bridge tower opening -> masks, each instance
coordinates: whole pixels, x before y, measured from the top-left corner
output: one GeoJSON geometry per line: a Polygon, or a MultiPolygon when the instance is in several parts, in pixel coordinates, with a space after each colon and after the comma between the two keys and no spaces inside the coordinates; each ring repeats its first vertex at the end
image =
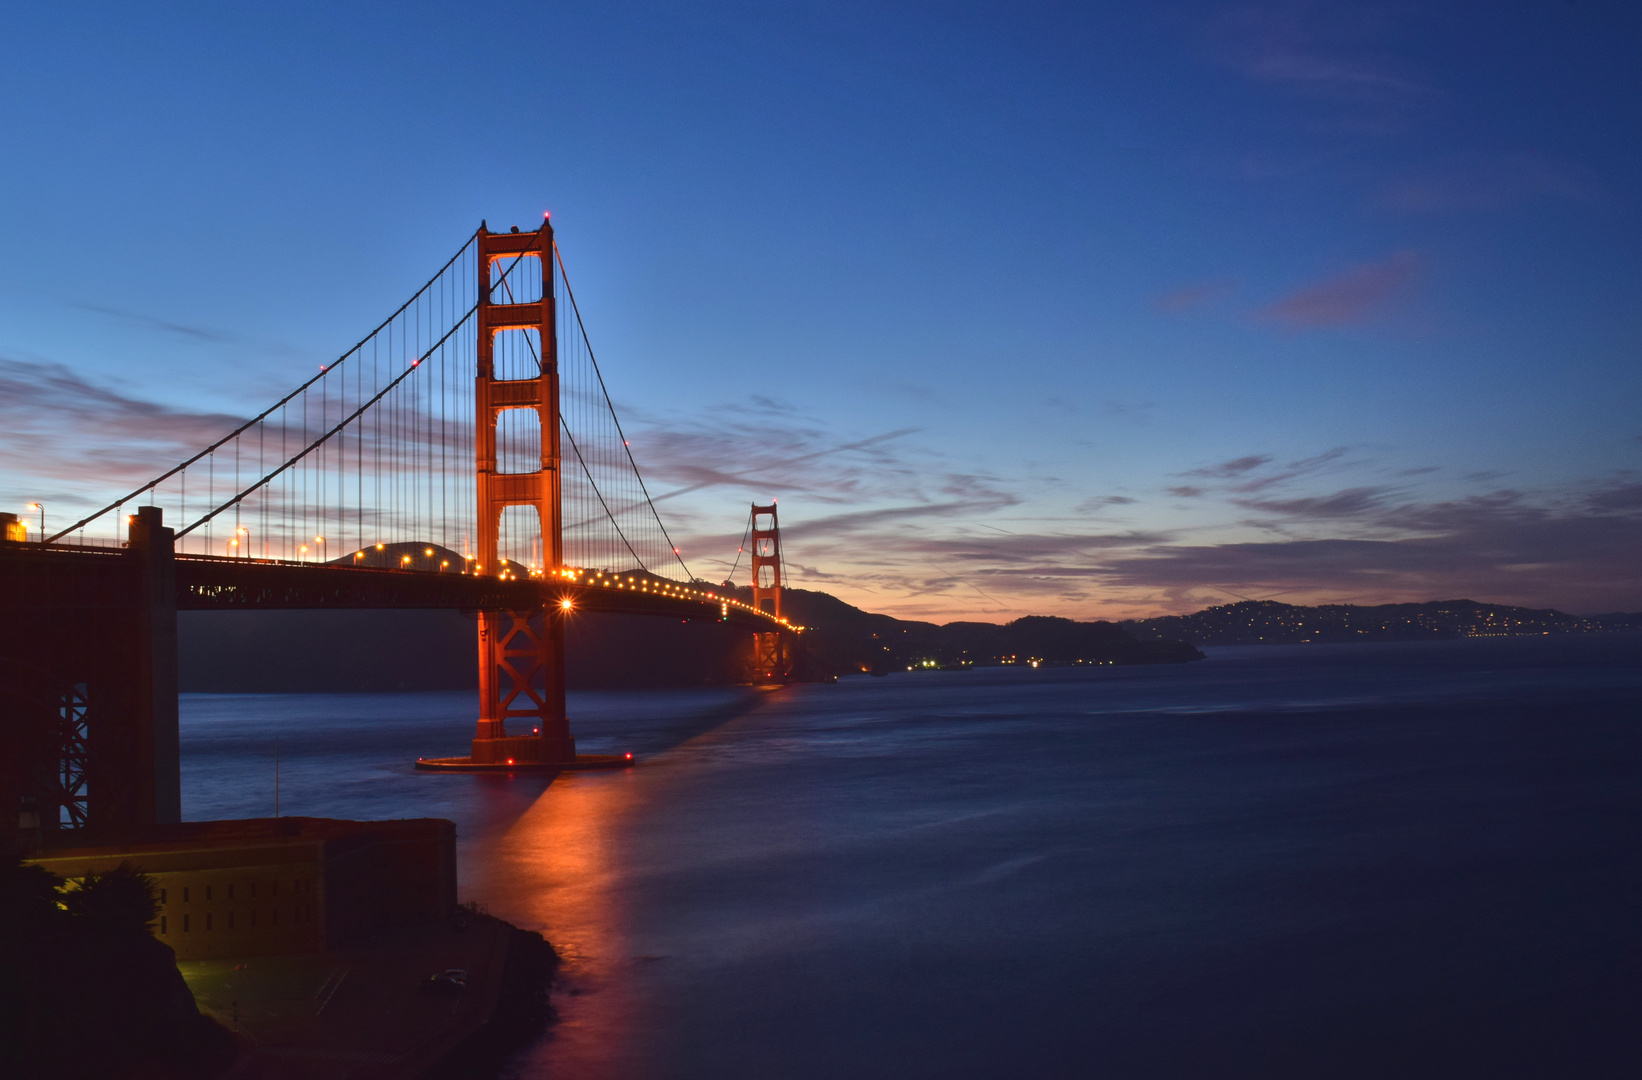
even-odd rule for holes
{"type": "MultiPolygon", "coordinates": [[[[546,220],[536,232],[491,233],[481,225],[478,235],[477,371],[476,376],[477,537],[475,573],[496,576],[531,573],[550,579],[563,565],[560,454],[559,357],[553,284],[553,230],[546,220]],[[529,471],[501,471],[498,467],[498,422],[505,411],[534,409],[539,425],[539,459],[529,471]],[[499,545],[504,513],[509,507],[533,507],[540,531],[539,565],[532,568],[505,561],[499,545]],[[508,346],[498,351],[498,336],[506,334],[508,346]]],[[[577,754],[566,716],[564,612],[556,601],[527,611],[481,611],[478,629],[480,712],[471,752],[473,763],[573,762],[577,754]],[[509,734],[509,720],[524,729],[520,734],[509,734]]]]}
{"type": "MultiPolygon", "coordinates": [[[[778,619],[782,618],[782,562],[777,506],[773,500],[769,506],[752,505],[751,539],[752,550],[753,601],[756,608],[778,619]]],[[[754,679],[774,679],[787,677],[789,665],[786,650],[786,635],[778,631],[754,633],[754,679]]]]}

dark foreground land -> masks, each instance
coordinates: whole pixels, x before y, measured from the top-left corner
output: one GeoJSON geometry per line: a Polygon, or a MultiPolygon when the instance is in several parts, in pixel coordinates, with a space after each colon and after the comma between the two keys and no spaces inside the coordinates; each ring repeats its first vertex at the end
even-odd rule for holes
{"type": "Polygon", "coordinates": [[[148,934],[154,903],[152,881],[131,866],[66,882],[8,855],[0,872],[0,1075],[7,1080],[219,1080],[454,1080],[492,1077],[511,1054],[541,1035],[551,1015],[546,994],[559,958],[540,936],[471,910],[457,911],[448,923],[394,928],[347,949],[311,954],[176,962],[172,949],[148,934]],[[464,982],[429,987],[429,975],[461,969],[464,982]]]}
{"type": "Polygon", "coordinates": [[[453,1080],[464,1077],[490,1077],[510,1053],[540,1034],[549,1016],[546,993],[557,958],[541,939],[488,916],[465,913],[457,930],[447,927],[406,930],[378,937],[363,948],[302,956],[181,962],[178,967],[204,1013],[237,1032],[245,1050],[238,1068],[252,1076],[274,1080],[453,1080]],[[453,969],[467,972],[466,990],[435,993],[422,988],[429,974],[453,969]]]}

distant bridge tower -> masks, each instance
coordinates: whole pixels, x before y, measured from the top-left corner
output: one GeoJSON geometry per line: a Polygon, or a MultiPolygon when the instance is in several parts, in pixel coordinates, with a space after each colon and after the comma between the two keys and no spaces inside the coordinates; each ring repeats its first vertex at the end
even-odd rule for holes
{"type": "MultiPolygon", "coordinates": [[[[490,233],[482,225],[478,233],[477,375],[475,384],[477,461],[477,573],[493,576],[504,571],[498,543],[503,513],[508,506],[534,507],[541,532],[542,573],[550,574],[563,565],[561,503],[559,382],[551,225],[545,221],[537,232],[490,233]],[[508,473],[498,471],[497,424],[501,412],[513,409],[534,409],[540,425],[540,463],[535,471],[508,473]],[[498,335],[510,335],[503,356],[533,354],[537,362],[535,375],[499,378],[495,365],[498,335]]],[[[471,755],[474,763],[570,762],[577,756],[566,718],[564,612],[554,603],[533,610],[481,612],[478,630],[480,713],[471,755]],[[507,735],[509,719],[534,728],[537,734],[507,735]]]]}
{"type": "MultiPolygon", "coordinates": [[[[778,619],[782,617],[782,563],[777,508],[773,500],[769,506],[753,505],[751,530],[752,548],[753,603],[756,608],[778,619]]],[[[780,632],[760,632],[754,634],[754,679],[785,678],[789,665],[785,644],[786,635],[780,632]]]]}

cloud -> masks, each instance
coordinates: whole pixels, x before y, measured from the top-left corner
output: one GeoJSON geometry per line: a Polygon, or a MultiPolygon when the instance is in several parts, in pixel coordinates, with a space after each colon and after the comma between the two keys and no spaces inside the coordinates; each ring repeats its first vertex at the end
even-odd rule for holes
{"type": "Polygon", "coordinates": [[[1246,508],[1283,517],[1313,521],[1342,518],[1357,518],[1385,507],[1390,492],[1383,488],[1369,487],[1357,487],[1342,490],[1326,496],[1309,496],[1286,499],[1260,499],[1238,500],[1238,504],[1246,508]]]}
{"type": "Polygon", "coordinates": [[[1421,267],[1421,260],[1415,252],[1401,251],[1381,261],[1361,265],[1338,276],[1299,290],[1255,312],[1255,318],[1299,329],[1341,326],[1360,322],[1375,312],[1414,279],[1421,267]]]}
{"type": "Polygon", "coordinates": [[[902,428],[854,440],[841,440],[814,426],[734,422],[713,427],[690,425],[679,428],[648,426],[637,441],[640,466],[647,475],[678,486],[655,495],[658,502],[717,487],[773,492],[801,492],[826,501],[859,500],[921,485],[930,478],[897,454],[895,444],[918,429],[902,428]]]}
{"type": "Polygon", "coordinates": [[[227,344],[239,343],[239,339],[215,330],[177,323],[119,309],[79,302],[70,302],[69,306],[82,310],[116,318],[133,324],[161,330],[166,332],[198,341],[227,344]]]}
{"type": "Polygon", "coordinates": [[[1405,108],[1432,95],[1429,87],[1388,56],[1377,54],[1365,44],[1380,28],[1377,20],[1350,9],[1294,4],[1265,4],[1234,7],[1206,27],[1214,50],[1224,61],[1253,81],[1284,86],[1311,97],[1358,106],[1405,108]]]}
{"type": "MultiPolygon", "coordinates": [[[[1635,484],[1613,482],[1561,500],[1535,501],[1515,491],[1423,504],[1390,505],[1373,497],[1350,509],[1353,516],[1379,512],[1375,525],[1404,534],[1386,538],[1338,537],[1208,545],[1161,545],[1111,560],[1101,568],[1110,585],[1190,595],[1192,589],[1235,588],[1247,592],[1273,590],[1366,602],[1464,597],[1586,611],[1642,606],[1642,572],[1633,555],[1642,545],[1642,493],[1635,484]]],[[[1340,508],[1324,505],[1315,509],[1324,517],[1340,508]]]]}
{"type": "Polygon", "coordinates": [[[1494,211],[1510,208],[1539,197],[1586,203],[1596,202],[1602,187],[1588,170],[1528,153],[1497,158],[1467,158],[1452,160],[1421,175],[1405,179],[1384,188],[1377,201],[1390,209],[1412,213],[1454,211],[1494,211]]]}
{"type": "Polygon", "coordinates": [[[1103,414],[1115,418],[1137,423],[1147,423],[1155,413],[1157,406],[1155,402],[1146,401],[1140,402],[1126,402],[1115,399],[1107,399],[1102,402],[1100,407],[1103,414]]]}
{"type": "Polygon", "coordinates": [[[1136,504],[1137,499],[1126,496],[1091,496],[1080,501],[1073,509],[1079,513],[1094,513],[1111,506],[1124,506],[1136,504]]]}
{"type": "Polygon", "coordinates": [[[1229,478],[1243,475],[1268,463],[1273,459],[1268,455],[1247,455],[1218,464],[1190,471],[1186,474],[1214,478],[1229,478]]]}
{"type": "Polygon", "coordinates": [[[1196,308],[1204,305],[1228,294],[1233,290],[1234,284],[1228,280],[1191,285],[1158,295],[1153,300],[1153,305],[1159,310],[1170,313],[1177,313],[1196,308]]]}
{"type": "Polygon", "coordinates": [[[1587,499],[1587,506],[1594,512],[1622,513],[1642,510],[1642,483],[1632,482],[1621,482],[1607,488],[1590,493],[1587,499]]]}
{"type": "MultiPolygon", "coordinates": [[[[980,614],[1005,618],[1024,611],[1053,611],[1087,618],[1188,610],[1240,596],[1279,596],[1296,603],[1341,602],[1374,603],[1460,597],[1577,611],[1642,609],[1642,570],[1633,553],[1642,547],[1642,482],[1624,476],[1571,493],[1536,497],[1510,489],[1454,499],[1419,501],[1383,487],[1357,486],[1326,493],[1230,500],[1279,524],[1280,538],[1258,541],[1186,542],[1192,531],[1043,529],[961,535],[929,525],[968,512],[960,505],[905,507],[836,516],[819,524],[828,542],[844,540],[856,555],[854,571],[836,580],[838,590],[867,589],[862,601],[910,617],[973,617],[976,589],[1001,605],[980,614]]],[[[1327,459],[1318,455],[1287,466],[1261,466],[1271,473],[1327,459]]]]}
{"type": "Polygon", "coordinates": [[[90,478],[124,484],[147,480],[243,423],[243,418],[223,413],[183,410],[128,396],[105,384],[89,382],[65,366],[49,362],[27,363],[0,358],[0,400],[7,402],[6,422],[0,425],[0,467],[11,473],[78,481],[90,478]]]}
{"type": "Polygon", "coordinates": [[[896,506],[857,511],[808,520],[791,527],[788,531],[808,542],[821,538],[836,539],[858,535],[888,523],[902,524],[922,518],[946,518],[968,516],[997,509],[1008,503],[960,501],[896,506]]]}
{"type": "Polygon", "coordinates": [[[1179,486],[1173,486],[1166,489],[1169,494],[1182,498],[1194,498],[1199,497],[1205,494],[1205,489],[1201,487],[1188,485],[1181,485],[1179,486]]]}

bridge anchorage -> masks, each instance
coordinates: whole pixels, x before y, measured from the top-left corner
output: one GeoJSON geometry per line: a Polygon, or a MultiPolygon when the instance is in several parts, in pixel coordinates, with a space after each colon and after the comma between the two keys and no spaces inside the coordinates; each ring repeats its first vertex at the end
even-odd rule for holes
{"type": "Polygon", "coordinates": [[[35,540],[9,514],[0,529],[0,840],[21,805],[43,834],[88,830],[100,834],[180,820],[176,631],[177,611],[300,608],[450,609],[476,613],[480,698],[468,757],[419,760],[418,768],[503,771],[625,767],[628,755],[579,755],[564,704],[566,623],[587,612],[721,622],[748,633],[754,682],[781,682],[791,674],[795,628],[782,615],[780,549],[773,504],[755,515],[754,603],[695,579],[656,510],[603,382],[549,222],[534,231],[493,233],[481,226],[428,282],[365,338],[273,405],[178,464],[55,533],[35,540]],[[675,564],[683,581],[660,573],[675,564]]]}

